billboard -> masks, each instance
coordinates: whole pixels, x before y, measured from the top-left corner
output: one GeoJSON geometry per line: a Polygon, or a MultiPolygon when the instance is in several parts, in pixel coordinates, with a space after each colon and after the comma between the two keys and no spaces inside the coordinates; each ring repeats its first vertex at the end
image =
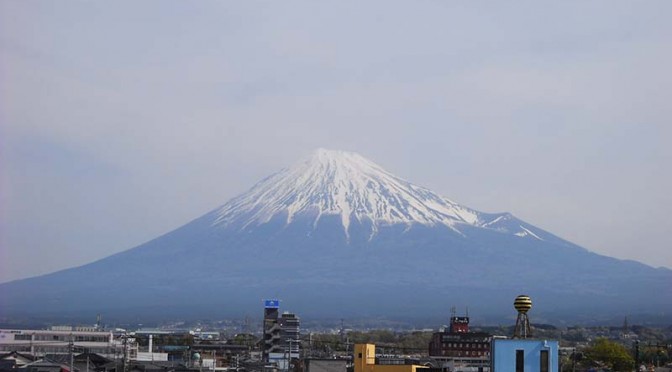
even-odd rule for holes
{"type": "Polygon", "coordinates": [[[265,300],[264,301],[264,306],[265,308],[269,308],[278,309],[279,307],[279,300],[277,299],[267,299],[265,300]]]}

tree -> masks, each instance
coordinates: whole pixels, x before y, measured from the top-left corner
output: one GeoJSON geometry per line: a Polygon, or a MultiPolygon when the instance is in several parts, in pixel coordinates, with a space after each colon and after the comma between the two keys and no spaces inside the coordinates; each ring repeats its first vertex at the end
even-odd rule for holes
{"type": "Polygon", "coordinates": [[[634,367],[634,360],[626,348],[622,345],[604,338],[599,338],[592,345],[584,350],[584,356],[587,363],[597,366],[601,366],[609,368],[615,371],[631,371],[634,367]]]}
{"type": "Polygon", "coordinates": [[[250,347],[253,347],[256,343],[258,338],[251,334],[247,333],[240,333],[238,334],[237,334],[232,338],[231,343],[235,345],[242,345],[250,347]]]}

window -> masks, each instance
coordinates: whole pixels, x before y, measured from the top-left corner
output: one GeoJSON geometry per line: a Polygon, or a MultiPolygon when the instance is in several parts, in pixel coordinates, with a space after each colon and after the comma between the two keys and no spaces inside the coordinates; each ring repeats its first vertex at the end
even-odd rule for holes
{"type": "Polygon", "coordinates": [[[516,350],[516,367],[515,372],[524,372],[524,350],[516,350]]]}
{"type": "Polygon", "coordinates": [[[540,357],[540,372],[549,372],[549,354],[548,350],[541,350],[540,357]]]}

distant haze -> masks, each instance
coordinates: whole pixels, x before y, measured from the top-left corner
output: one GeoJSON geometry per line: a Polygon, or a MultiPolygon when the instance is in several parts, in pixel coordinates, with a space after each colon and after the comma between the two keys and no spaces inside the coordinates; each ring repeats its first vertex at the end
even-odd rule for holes
{"type": "Polygon", "coordinates": [[[672,104],[671,2],[592,1],[489,3],[425,1],[321,2],[181,2],[177,1],[51,2],[0,0],[0,283],[84,264],[135,246],[179,226],[244,192],[260,179],[298,161],[320,147],[356,151],[399,176],[462,204],[487,212],[507,212],[598,253],[672,268],[672,191],[672,104]]]}

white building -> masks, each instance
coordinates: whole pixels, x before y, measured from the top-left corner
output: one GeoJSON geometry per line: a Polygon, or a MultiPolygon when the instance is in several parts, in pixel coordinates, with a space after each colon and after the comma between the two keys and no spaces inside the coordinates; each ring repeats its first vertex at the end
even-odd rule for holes
{"type": "Polygon", "coordinates": [[[126,346],[126,358],[132,360],[136,358],[138,349],[134,339],[130,338],[116,337],[113,333],[108,331],[82,330],[70,327],[55,327],[50,330],[31,330],[9,329],[0,329],[0,352],[8,352],[15,351],[40,356],[47,354],[66,354],[70,352],[71,347],[75,353],[85,352],[96,353],[109,358],[122,358],[124,354],[124,346],[126,346]]]}

